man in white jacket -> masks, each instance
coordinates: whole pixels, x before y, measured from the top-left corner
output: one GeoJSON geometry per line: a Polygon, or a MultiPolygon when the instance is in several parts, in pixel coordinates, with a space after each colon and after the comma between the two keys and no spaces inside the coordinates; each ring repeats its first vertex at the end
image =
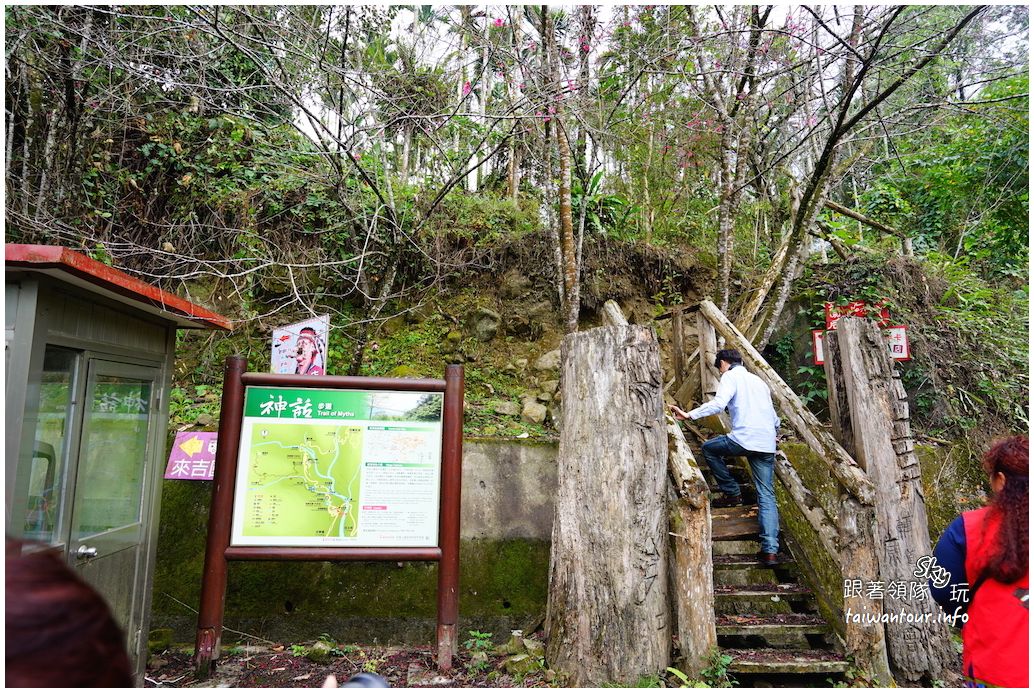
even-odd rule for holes
{"type": "Polygon", "coordinates": [[[779,519],[773,487],[777,429],[780,423],[773,406],[770,389],[761,379],[744,368],[738,350],[727,349],[717,352],[715,363],[722,377],[714,399],[688,412],[672,404],[673,413],[677,419],[698,419],[717,414],[728,407],[733,431],[707,441],[702,446],[703,455],[724,496],[712,503],[713,507],[727,507],[743,504],[739,485],[731,475],[724,459],[728,457],[746,457],[749,463],[757,492],[761,550],[758,555],[762,565],[770,567],[778,564],[778,545],[779,519]]]}

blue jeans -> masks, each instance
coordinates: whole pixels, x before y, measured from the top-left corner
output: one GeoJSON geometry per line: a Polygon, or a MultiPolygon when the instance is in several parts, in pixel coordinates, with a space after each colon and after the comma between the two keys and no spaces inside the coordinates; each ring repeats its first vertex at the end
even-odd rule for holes
{"type": "Polygon", "coordinates": [[[778,553],[779,519],[774,490],[774,453],[769,453],[750,451],[745,449],[726,435],[721,435],[705,442],[702,447],[703,456],[714,476],[721,491],[728,495],[735,496],[740,494],[740,487],[730,473],[723,458],[730,457],[744,457],[748,460],[757,493],[761,550],[765,553],[778,553]]]}

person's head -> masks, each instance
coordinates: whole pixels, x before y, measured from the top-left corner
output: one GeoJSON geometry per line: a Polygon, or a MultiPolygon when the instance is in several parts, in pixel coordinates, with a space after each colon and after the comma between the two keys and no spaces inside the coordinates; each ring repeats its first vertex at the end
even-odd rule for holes
{"type": "Polygon", "coordinates": [[[5,559],[6,685],[10,687],[132,687],[134,682],[124,634],[102,597],[73,571],[55,550],[42,550],[24,554],[22,542],[7,538],[5,559]]]}
{"type": "Polygon", "coordinates": [[[300,374],[304,374],[315,364],[320,353],[318,339],[314,329],[306,327],[302,329],[296,341],[296,358],[297,366],[296,373],[300,374]]]}
{"type": "Polygon", "coordinates": [[[742,365],[742,357],[737,349],[724,349],[717,352],[714,363],[714,367],[718,369],[720,373],[724,373],[731,367],[735,365],[742,365]]]}
{"type": "Polygon", "coordinates": [[[1027,436],[1019,435],[997,441],[983,457],[983,467],[988,476],[993,495],[993,508],[1003,516],[997,542],[997,549],[988,566],[991,576],[1003,583],[1011,583],[1027,573],[1028,567],[1029,444],[1027,436]]]}

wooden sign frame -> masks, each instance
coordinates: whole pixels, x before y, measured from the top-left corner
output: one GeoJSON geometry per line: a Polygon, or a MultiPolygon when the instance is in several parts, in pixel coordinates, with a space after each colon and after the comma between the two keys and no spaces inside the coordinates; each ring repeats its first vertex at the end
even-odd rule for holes
{"type": "Polygon", "coordinates": [[[462,467],[462,447],[464,376],[463,365],[447,365],[445,380],[333,376],[312,377],[286,374],[246,373],[247,362],[243,356],[231,356],[226,360],[211,504],[195,646],[194,663],[199,676],[207,676],[220,653],[228,564],[230,560],[389,561],[435,561],[439,563],[437,598],[437,649],[439,670],[450,670],[458,647],[459,528],[462,467]],[[236,476],[244,411],[245,387],[249,385],[289,387],[295,389],[383,390],[444,394],[443,406],[438,543],[437,547],[289,547],[231,546],[231,530],[236,476]]]}

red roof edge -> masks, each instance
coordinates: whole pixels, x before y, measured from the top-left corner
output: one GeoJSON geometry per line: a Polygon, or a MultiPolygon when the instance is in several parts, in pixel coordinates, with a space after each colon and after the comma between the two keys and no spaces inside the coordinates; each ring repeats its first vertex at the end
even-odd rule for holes
{"type": "Polygon", "coordinates": [[[196,323],[202,327],[226,330],[233,330],[232,321],[227,318],[102,263],[62,246],[15,244],[5,244],[5,263],[8,268],[13,267],[42,270],[52,269],[61,270],[102,288],[138,302],[148,304],[179,317],[196,323]]]}

